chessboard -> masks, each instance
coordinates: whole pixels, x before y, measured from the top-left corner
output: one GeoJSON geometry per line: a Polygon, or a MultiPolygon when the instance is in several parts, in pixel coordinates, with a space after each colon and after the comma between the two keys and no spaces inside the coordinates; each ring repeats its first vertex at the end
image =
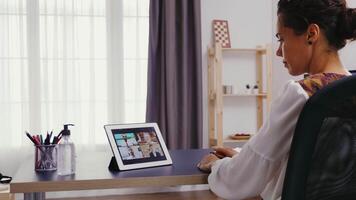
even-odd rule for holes
{"type": "Polygon", "coordinates": [[[213,20],[213,26],[214,42],[216,43],[220,43],[220,44],[222,48],[231,48],[231,43],[230,38],[228,25],[228,21],[226,20],[213,20]]]}

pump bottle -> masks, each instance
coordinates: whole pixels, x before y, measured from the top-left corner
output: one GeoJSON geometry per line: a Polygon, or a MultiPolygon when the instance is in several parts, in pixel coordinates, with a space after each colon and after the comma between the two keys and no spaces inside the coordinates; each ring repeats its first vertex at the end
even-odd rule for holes
{"type": "Polygon", "coordinates": [[[65,124],[63,129],[60,133],[59,135],[61,135],[61,140],[57,147],[58,149],[58,162],[57,171],[58,175],[62,175],[62,176],[66,175],[70,175],[75,173],[76,166],[75,159],[76,155],[75,152],[75,148],[74,144],[70,138],[70,131],[67,126],[75,126],[72,124],[65,124]]]}

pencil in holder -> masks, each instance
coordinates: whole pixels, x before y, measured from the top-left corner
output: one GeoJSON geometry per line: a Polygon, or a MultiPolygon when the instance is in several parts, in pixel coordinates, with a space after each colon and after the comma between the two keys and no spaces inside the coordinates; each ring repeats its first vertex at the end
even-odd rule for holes
{"type": "Polygon", "coordinates": [[[35,171],[43,172],[46,171],[53,171],[57,170],[57,149],[55,144],[51,144],[53,145],[35,145],[35,164],[34,162],[35,167],[35,171]]]}

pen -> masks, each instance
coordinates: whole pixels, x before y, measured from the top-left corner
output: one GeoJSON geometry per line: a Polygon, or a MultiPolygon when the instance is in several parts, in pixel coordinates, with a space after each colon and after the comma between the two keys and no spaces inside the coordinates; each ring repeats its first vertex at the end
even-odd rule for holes
{"type": "Polygon", "coordinates": [[[49,141],[48,139],[49,144],[51,144],[50,140],[51,142],[51,136],[52,138],[53,131],[51,131],[49,135],[49,141]]]}
{"type": "Polygon", "coordinates": [[[54,136],[53,139],[52,144],[57,144],[57,136],[54,136]]]}
{"type": "MultiPolygon", "coordinates": [[[[62,133],[61,131],[58,135],[53,137],[52,145],[53,144],[58,144],[61,138],[62,134],[62,133]]],[[[52,136],[52,132],[51,130],[51,134],[52,136]]]]}
{"type": "Polygon", "coordinates": [[[58,137],[57,140],[56,144],[58,144],[60,141],[62,137],[58,137]]]}
{"type": "Polygon", "coordinates": [[[45,146],[46,145],[49,145],[49,135],[48,130],[46,136],[46,137],[44,141],[45,146]]]}
{"type": "Polygon", "coordinates": [[[35,138],[32,138],[30,134],[27,132],[26,131],[26,135],[36,146],[37,144],[37,142],[33,139],[35,138]]]}
{"type": "Polygon", "coordinates": [[[40,135],[36,135],[35,137],[39,144],[40,146],[41,144],[41,140],[39,136],[40,135]]]}
{"type": "Polygon", "coordinates": [[[37,136],[35,136],[35,135],[31,137],[35,140],[36,144],[36,145],[40,145],[40,142],[37,136]]]}

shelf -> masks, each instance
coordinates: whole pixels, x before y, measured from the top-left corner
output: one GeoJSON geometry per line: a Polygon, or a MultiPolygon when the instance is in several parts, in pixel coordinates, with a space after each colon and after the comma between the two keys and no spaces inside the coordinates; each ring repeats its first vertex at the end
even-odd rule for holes
{"type": "Polygon", "coordinates": [[[266,52],[266,48],[222,48],[222,51],[225,52],[231,51],[236,52],[257,52],[264,53],[266,52]]]}
{"type": "MultiPolygon", "coordinates": [[[[223,139],[223,143],[246,143],[249,139],[236,140],[230,139],[223,139]]],[[[217,143],[217,139],[212,139],[212,138],[209,140],[210,146],[214,146],[218,145],[217,143]]]]}
{"type": "Polygon", "coordinates": [[[267,97],[267,94],[265,93],[261,93],[259,94],[225,94],[222,96],[227,97],[267,97]]]}

